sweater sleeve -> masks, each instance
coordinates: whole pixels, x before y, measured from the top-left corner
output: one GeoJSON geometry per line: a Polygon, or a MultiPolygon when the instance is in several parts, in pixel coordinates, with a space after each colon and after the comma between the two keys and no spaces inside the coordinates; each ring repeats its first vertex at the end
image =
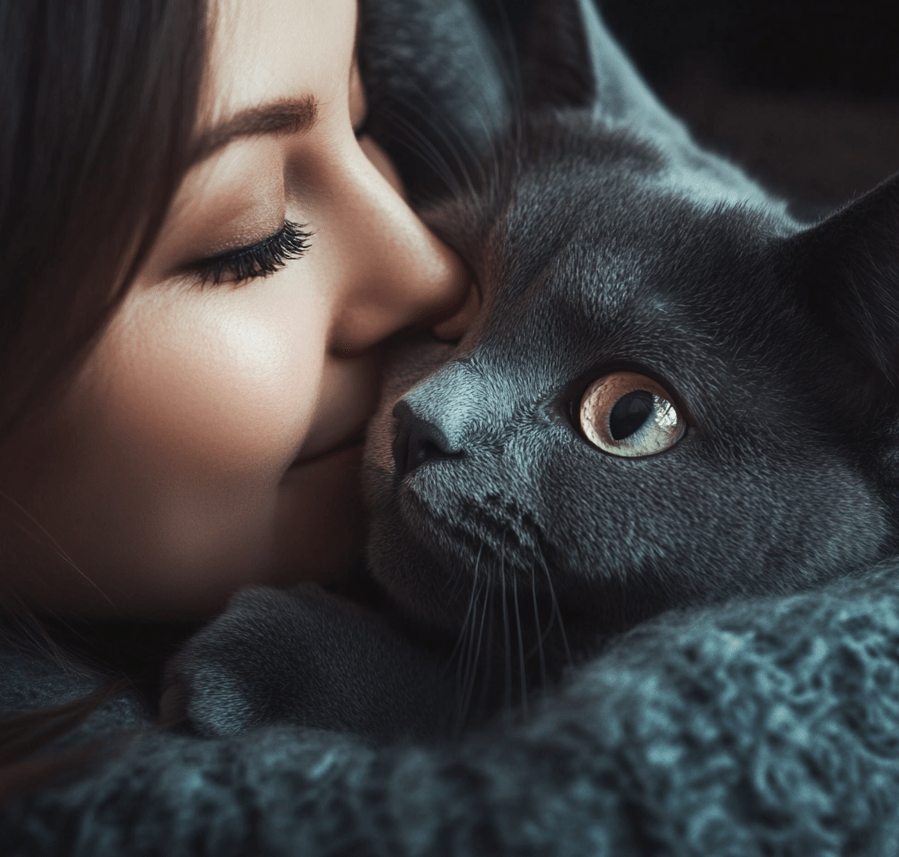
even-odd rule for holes
{"type": "MultiPolygon", "coordinates": [[[[102,686],[102,679],[88,670],[56,662],[45,654],[25,654],[8,645],[1,645],[0,650],[0,716],[63,704],[89,695],[102,686]]],[[[59,751],[92,741],[119,731],[139,728],[150,724],[152,714],[148,702],[142,695],[130,688],[126,688],[104,702],[84,721],[51,746],[51,751],[59,751]]]]}
{"type": "Polygon", "coordinates": [[[893,569],[870,579],[819,592],[670,615],[636,629],[605,655],[572,671],[568,681],[534,710],[452,743],[374,748],[343,734],[279,727],[211,741],[166,734],[144,734],[80,773],[6,807],[0,828],[6,854],[23,855],[185,855],[459,855],[786,855],[889,854],[899,847],[899,591],[893,569]]]}

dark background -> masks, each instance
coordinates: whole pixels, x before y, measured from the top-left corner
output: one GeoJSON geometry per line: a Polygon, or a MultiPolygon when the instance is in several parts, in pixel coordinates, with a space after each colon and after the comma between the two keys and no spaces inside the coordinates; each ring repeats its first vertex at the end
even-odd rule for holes
{"type": "MultiPolygon", "coordinates": [[[[797,201],[799,211],[812,215],[856,197],[899,169],[899,0],[857,0],[853,3],[804,0],[717,2],[710,0],[600,0],[603,17],[655,90],[706,145],[741,162],[765,185],[797,201]]],[[[523,24],[531,0],[485,0],[488,17],[499,18],[498,2],[513,28],[523,24]]]]}

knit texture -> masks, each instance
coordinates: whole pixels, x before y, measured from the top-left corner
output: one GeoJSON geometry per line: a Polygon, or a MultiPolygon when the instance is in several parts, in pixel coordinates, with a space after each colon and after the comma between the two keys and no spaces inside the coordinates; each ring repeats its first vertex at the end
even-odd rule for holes
{"type": "Polygon", "coordinates": [[[454,742],[373,749],[342,734],[272,727],[232,739],[206,740],[147,733],[118,748],[90,769],[4,808],[0,836],[8,855],[167,855],[391,855],[703,855],[882,855],[896,853],[899,838],[899,562],[889,562],[858,579],[817,592],[736,602],[716,609],[669,614],[636,629],[594,662],[573,672],[571,680],[530,714],[454,742]]]}

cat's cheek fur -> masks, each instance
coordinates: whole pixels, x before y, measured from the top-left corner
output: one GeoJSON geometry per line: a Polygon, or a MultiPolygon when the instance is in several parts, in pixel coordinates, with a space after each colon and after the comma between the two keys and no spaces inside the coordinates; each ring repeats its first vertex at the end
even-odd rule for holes
{"type": "MultiPolygon", "coordinates": [[[[791,458],[715,457],[700,442],[671,454],[667,462],[615,460],[558,431],[554,446],[531,433],[509,440],[500,456],[487,450],[423,467],[400,480],[385,446],[377,456],[382,463],[367,470],[373,522],[368,556],[378,579],[408,612],[458,632],[482,587],[509,584],[505,602],[525,600],[529,617],[556,601],[568,615],[588,617],[593,633],[616,632],[671,606],[720,602],[735,596],[801,590],[875,560],[889,542],[892,531],[884,505],[876,499],[865,479],[822,447],[791,458]],[[786,469],[791,475],[787,491],[777,475],[786,469]]],[[[369,439],[389,444],[393,433],[378,428],[369,439]]],[[[495,621],[502,621],[503,602],[497,600],[495,621]]]]}

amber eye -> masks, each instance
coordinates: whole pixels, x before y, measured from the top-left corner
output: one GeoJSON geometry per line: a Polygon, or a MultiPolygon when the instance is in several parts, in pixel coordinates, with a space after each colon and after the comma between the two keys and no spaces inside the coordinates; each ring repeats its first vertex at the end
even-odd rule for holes
{"type": "Polygon", "coordinates": [[[580,426],[588,440],[602,450],[614,455],[629,457],[649,456],[667,450],[680,440],[686,429],[686,424],[665,390],[656,382],[645,376],[629,372],[617,372],[605,376],[593,382],[584,393],[580,407],[580,426]]]}

